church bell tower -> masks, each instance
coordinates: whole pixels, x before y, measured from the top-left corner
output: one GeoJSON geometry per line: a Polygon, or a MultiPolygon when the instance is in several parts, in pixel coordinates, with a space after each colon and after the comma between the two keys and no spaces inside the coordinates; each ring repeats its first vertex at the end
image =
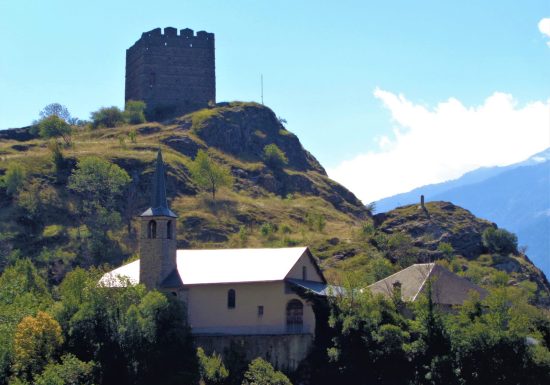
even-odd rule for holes
{"type": "Polygon", "coordinates": [[[156,160],[156,167],[152,185],[151,206],[138,217],[140,224],[139,252],[140,256],[140,283],[144,284],[148,289],[160,289],[174,286],[174,279],[179,280],[176,262],[176,227],[177,217],[168,206],[166,195],[165,170],[160,148],[156,160]]]}

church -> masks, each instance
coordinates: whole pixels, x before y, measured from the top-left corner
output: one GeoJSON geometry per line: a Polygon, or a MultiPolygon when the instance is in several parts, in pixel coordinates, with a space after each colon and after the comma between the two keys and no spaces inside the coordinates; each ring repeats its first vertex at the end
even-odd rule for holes
{"type": "Polygon", "coordinates": [[[306,356],[315,332],[315,316],[312,304],[300,295],[304,290],[319,296],[325,296],[330,290],[321,270],[307,247],[250,249],[178,250],[176,236],[177,216],[168,206],[166,195],[164,163],[159,149],[153,183],[151,206],[138,217],[140,233],[139,238],[139,259],[106,273],[100,280],[100,284],[107,287],[121,287],[140,283],[151,289],[158,289],[185,302],[188,322],[198,344],[207,350],[221,353],[231,345],[245,346],[246,355],[252,358],[262,356],[281,368],[293,369],[306,356]]]}

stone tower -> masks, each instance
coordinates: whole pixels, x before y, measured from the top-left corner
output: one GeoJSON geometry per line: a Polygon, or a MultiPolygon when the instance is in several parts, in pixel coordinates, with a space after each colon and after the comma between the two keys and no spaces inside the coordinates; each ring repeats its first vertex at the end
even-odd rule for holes
{"type": "Polygon", "coordinates": [[[215,55],[214,34],[200,31],[195,34],[192,29],[183,29],[178,32],[177,28],[167,27],[163,31],[159,28],[143,33],[140,39],[126,51],[126,69],[125,100],[143,100],[147,106],[146,113],[149,119],[160,120],[185,114],[208,106],[209,102],[215,102],[216,98],[215,79],[215,55]]]}
{"type": "Polygon", "coordinates": [[[176,215],[169,209],[166,197],[165,172],[161,151],[159,149],[156,163],[151,200],[151,206],[139,216],[140,226],[139,252],[140,256],[140,281],[149,289],[171,288],[179,286],[179,282],[171,282],[179,279],[176,262],[176,215]]]}

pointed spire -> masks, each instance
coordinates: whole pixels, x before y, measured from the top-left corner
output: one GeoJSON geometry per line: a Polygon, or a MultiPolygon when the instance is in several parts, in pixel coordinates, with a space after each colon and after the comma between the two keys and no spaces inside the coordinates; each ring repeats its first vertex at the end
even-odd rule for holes
{"type": "Polygon", "coordinates": [[[166,197],[165,174],[164,164],[160,148],[157,155],[155,173],[153,183],[153,189],[151,199],[151,207],[155,209],[159,208],[163,208],[168,209],[168,206],[166,197]]]}
{"type": "Polygon", "coordinates": [[[151,207],[140,216],[163,216],[176,217],[176,215],[169,209],[166,196],[165,169],[161,151],[159,147],[156,162],[155,173],[153,177],[153,186],[151,197],[151,207]]]}

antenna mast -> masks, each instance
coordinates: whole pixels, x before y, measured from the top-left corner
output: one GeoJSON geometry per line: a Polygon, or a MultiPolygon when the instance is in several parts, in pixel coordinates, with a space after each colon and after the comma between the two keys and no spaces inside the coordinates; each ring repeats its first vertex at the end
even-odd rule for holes
{"type": "Polygon", "coordinates": [[[263,90],[263,74],[261,74],[261,104],[264,105],[263,90]]]}

